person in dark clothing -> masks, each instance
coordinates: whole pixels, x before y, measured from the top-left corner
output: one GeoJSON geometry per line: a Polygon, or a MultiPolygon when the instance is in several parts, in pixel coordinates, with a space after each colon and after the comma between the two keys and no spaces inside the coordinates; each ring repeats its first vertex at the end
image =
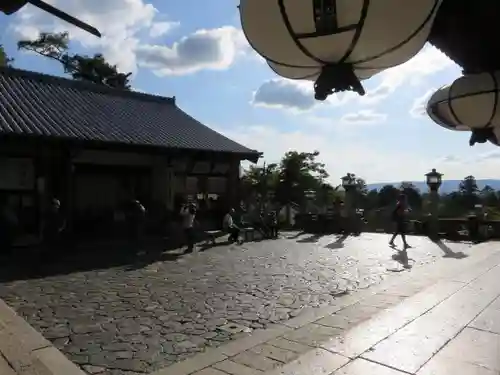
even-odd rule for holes
{"type": "Polygon", "coordinates": [[[187,254],[193,252],[194,248],[195,238],[194,225],[196,218],[197,208],[195,204],[191,202],[183,205],[181,209],[180,213],[182,220],[182,224],[184,231],[184,235],[187,248],[185,251],[187,254]]]}
{"type": "Polygon", "coordinates": [[[278,219],[276,211],[271,211],[268,216],[269,222],[270,237],[273,238],[278,238],[279,233],[277,232],[279,231],[278,224],[278,219]]]}
{"type": "Polygon", "coordinates": [[[56,253],[60,251],[62,234],[65,228],[66,224],[65,220],[60,210],[61,204],[59,200],[54,198],[51,202],[49,207],[45,215],[43,231],[43,239],[44,245],[46,252],[52,252],[56,253]]]}
{"type": "Polygon", "coordinates": [[[399,194],[398,200],[394,209],[392,213],[392,218],[396,225],[396,229],[389,243],[390,246],[395,246],[394,241],[399,234],[402,238],[403,244],[405,249],[410,247],[406,240],[406,217],[409,210],[406,197],[404,194],[399,194]]]}

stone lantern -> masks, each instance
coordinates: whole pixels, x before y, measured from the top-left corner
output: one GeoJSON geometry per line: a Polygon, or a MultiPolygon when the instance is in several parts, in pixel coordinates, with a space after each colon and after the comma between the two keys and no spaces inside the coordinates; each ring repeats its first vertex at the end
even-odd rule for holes
{"type": "Polygon", "coordinates": [[[434,239],[438,239],[437,238],[439,231],[438,207],[439,205],[439,196],[438,192],[440,187],[442,183],[442,174],[436,171],[436,169],[432,169],[432,171],[426,174],[426,182],[429,188],[430,192],[430,219],[429,226],[430,224],[429,232],[429,236],[434,239]]]}
{"type": "Polygon", "coordinates": [[[344,177],[341,178],[342,183],[342,187],[343,187],[345,191],[345,195],[344,216],[348,224],[343,227],[348,228],[350,232],[352,228],[352,223],[356,215],[356,209],[355,198],[357,183],[356,179],[356,175],[351,173],[347,173],[344,177]]]}

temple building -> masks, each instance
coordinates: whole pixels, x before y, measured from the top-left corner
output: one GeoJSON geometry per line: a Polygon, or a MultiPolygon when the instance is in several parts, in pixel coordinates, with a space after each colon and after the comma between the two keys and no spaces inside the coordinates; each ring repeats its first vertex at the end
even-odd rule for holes
{"type": "Polygon", "coordinates": [[[9,68],[0,68],[0,197],[16,213],[22,233],[40,234],[41,218],[47,203],[53,198],[59,199],[70,224],[75,231],[108,230],[123,202],[138,198],[153,216],[164,217],[166,212],[175,212],[185,198],[199,201],[200,215],[210,216],[211,211],[220,212],[239,201],[238,192],[240,162],[244,160],[257,161],[261,153],[236,143],[199,122],[176,106],[175,99],[128,91],[118,90],[95,84],[9,68]]]}

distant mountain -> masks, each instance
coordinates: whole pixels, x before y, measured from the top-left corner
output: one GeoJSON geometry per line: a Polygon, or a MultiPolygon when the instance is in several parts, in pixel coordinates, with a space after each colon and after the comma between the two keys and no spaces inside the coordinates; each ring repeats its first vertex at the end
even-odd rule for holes
{"type": "MultiPolygon", "coordinates": [[[[446,194],[458,190],[459,185],[462,180],[444,180],[440,189],[440,192],[446,194]]],[[[500,180],[492,179],[485,179],[483,180],[477,180],[477,184],[480,190],[481,189],[488,185],[496,190],[500,190],[500,180]]],[[[369,190],[375,189],[379,190],[386,185],[392,185],[398,188],[401,184],[401,182],[388,182],[386,183],[381,183],[367,184],[369,190]]],[[[422,192],[427,192],[428,188],[425,182],[421,181],[407,181],[412,183],[418,189],[422,192]]]]}

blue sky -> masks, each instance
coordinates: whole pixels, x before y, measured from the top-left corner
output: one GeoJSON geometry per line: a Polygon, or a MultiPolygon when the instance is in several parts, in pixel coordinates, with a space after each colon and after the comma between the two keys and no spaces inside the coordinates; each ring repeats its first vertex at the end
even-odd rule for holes
{"type": "Polygon", "coordinates": [[[422,106],[434,90],[460,76],[460,69],[433,47],[426,46],[418,56],[401,66],[384,72],[365,82],[367,96],[339,95],[322,104],[313,100],[312,82],[286,81],[277,76],[249,46],[242,32],[237,9],[238,0],[215,0],[203,2],[198,0],[168,1],[134,0],[53,0],[49,2],[92,23],[103,32],[104,38],[100,40],[55,20],[29,5],[13,17],[0,16],[1,40],[19,68],[54,74],[62,74],[61,68],[54,62],[32,55],[16,52],[17,39],[35,37],[39,31],[70,31],[73,51],[88,53],[103,52],[107,59],[125,71],[133,71],[133,89],[165,96],[176,96],[178,105],[197,119],[218,131],[250,147],[263,151],[267,161],[275,161],[287,150],[297,149],[303,151],[319,150],[334,182],[348,171],[366,178],[368,182],[419,180],[432,168],[436,168],[448,178],[461,178],[472,173],[478,178],[500,178],[498,164],[500,149],[487,143],[468,147],[468,134],[449,131],[433,123],[422,111],[422,106]]]}

